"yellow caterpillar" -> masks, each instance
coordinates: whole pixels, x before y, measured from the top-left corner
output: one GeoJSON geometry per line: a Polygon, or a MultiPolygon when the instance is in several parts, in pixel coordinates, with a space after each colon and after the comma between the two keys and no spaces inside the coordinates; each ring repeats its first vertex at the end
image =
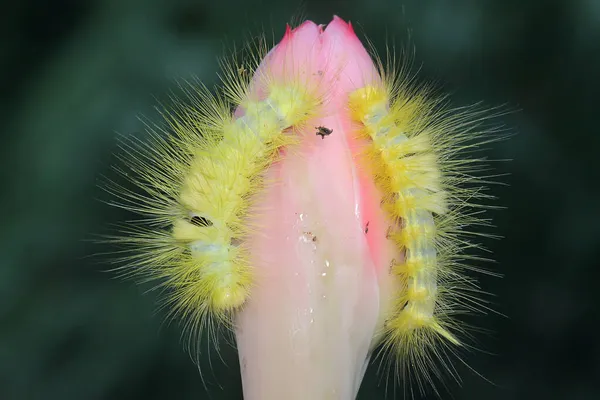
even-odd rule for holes
{"type": "Polygon", "coordinates": [[[459,347],[463,345],[454,332],[466,333],[466,328],[456,319],[457,315],[486,310],[477,281],[463,273],[469,267],[461,262],[469,257],[462,253],[465,249],[480,247],[464,237],[475,234],[465,228],[475,225],[487,226],[487,221],[479,217],[474,201],[492,198],[481,191],[484,179],[472,175],[484,170],[483,159],[468,157],[469,151],[474,151],[483,144],[502,139],[507,136],[476,130],[482,122],[494,116],[482,110],[444,111],[439,104],[425,89],[417,90],[409,85],[393,70],[386,70],[379,64],[380,72],[384,79],[381,85],[358,88],[349,95],[349,109],[353,119],[359,124],[360,136],[369,140],[365,155],[375,182],[383,194],[381,206],[394,223],[387,232],[386,237],[395,243],[403,257],[390,264],[390,272],[398,278],[400,289],[394,303],[394,310],[385,322],[383,346],[396,354],[403,380],[415,379],[421,392],[425,391],[427,384],[436,391],[432,378],[441,376],[440,365],[458,380],[455,370],[447,364],[447,353],[457,355],[452,346],[459,347]]]}
{"type": "MultiPolygon", "coordinates": [[[[194,334],[213,327],[213,320],[231,327],[233,312],[247,300],[252,284],[252,266],[248,263],[244,239],[253,231],[245,219],[251,204],[251,196],[259,191],[264,184],[263,173],[278,157],[281,149],[294,143],[294,130],[313,116],[322,100],[315,85],[300,79],[294,70],[288,73],[292,78],[283,79],[271,75],[268,71],[256,72],[254,88],[250,86],[247,66],[231,61],[224,62],[225,86],[216,96],[203,86],[197,88],[191,85],[184,87],[192,102],[191,106],[180,104],[173,113],[164,115],[173,134],[165,138],[158,133],[161,128],[148,126],[152,140],[149,144],[122,142],[123,154],[119,156],[129,170],[117,170],[144,192],[137,193],[113,181],[108,181],[107,190],[122,201],[113,204],[150,217],[139,225],[126,227],[122,236],[113,238],[113,242],[128,245],[128,250],[135,252],[118,260],[127,264],[120,268],[128,275],[140,275],[149,280],[161,280],[161,285],[170,289],[168,305],[172,307],[170,313],[184,318],[194,334]]],[[[259,53],[253,58],[255,65],[267,54],[261,41],[256,48],[259,53]]]]}

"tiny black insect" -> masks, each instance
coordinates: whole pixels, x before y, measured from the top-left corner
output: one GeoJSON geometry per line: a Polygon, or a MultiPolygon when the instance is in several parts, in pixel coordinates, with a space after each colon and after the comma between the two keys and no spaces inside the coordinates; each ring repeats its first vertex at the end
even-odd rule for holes
{"type": "Polygon", "coordinates": [[[369,220],[366,224],[365,230],[365,234],[367,234],[369,230],[369,225],[370,221],[369,220]]]}
{"type": "Polygon", "coordinates": [[[325,136],[329,136],[333,131],[332,129],[327,128],[323,126],[315,127],[315,129],[317,129],[316,135],[318,136],[320,135],[323,140],[325,136]]]}

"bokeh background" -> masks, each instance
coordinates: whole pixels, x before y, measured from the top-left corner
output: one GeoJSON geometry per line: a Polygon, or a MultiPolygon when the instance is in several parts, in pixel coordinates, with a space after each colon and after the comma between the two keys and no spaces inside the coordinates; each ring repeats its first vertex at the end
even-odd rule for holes
{"type": "MultiPolygon", "coordinates": [[[[300,15],[326,24],[334,13],[351,21],[383,51],[386,41],[415,46],[420,79],[439,81],[459,106],[481,100],[489,106],[505,104],[515,112],[499,120],[518,135],[491,148],[489,157],[514,160],[497,166],[506,185],[493,188],[506,210],[491,213],[503,240],[488,242],[504,279],[484,279],[485,289],[497,295],[495,308],[508,317],[491,315],[478,322],[495,333],[480,336],[485,353],[472,353],[465,359],[493,385],[462,366],[463,386],[449,385],[454,399],[599,399],[600,358],[598,288],[600,244],[598,100],[600,96],[600,0],[404,0],[235,1],[231,0],[25,0],[2,2],[0,55],[2,184],[0,238],[0,399],[242,399],[236,352],[225,344],[220,361],[215,354],[202,358],[205,383],[183,349],[178,325],[164,323],[164,312],[156,312],[156,293],[144,293],[147,288],[116,279],[101,258],[91,256],[107,249],[89,241],[95,233],[106,233],[107,226],[130,216],[99,202],[98,177],[109,172],[116,146],[115,135],[143,132],[139,113],[157,120],[156,100],[166,100],[177,79],[197,77],[209,84],[216,83],[217,59],[228,46],[265,29],[279,38],[286,22],[300,15]]],[[[376,374],[376,365],[367,372],[360,399],[395,398],[376,374]]]]}

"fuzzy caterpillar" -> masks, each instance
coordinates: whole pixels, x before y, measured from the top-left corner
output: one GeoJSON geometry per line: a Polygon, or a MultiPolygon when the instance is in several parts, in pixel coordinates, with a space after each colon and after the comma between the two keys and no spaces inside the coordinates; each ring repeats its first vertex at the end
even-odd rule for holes
{"type": "MultiPolygon", "coordinates": [[[[349,108],[353,119],[360,125],[359,134],[369,142],[365,153],[373,178],[383,194],[381,206],[394,223],[385,236],[395,244],[403,256],[390,265],[390,273],[398,278],[401,287],[394,302],[394,310],[388,318],[384,327],[384,345],[397,355],[402,376],[406,380],[415,379],[422,393],[427,384],[437,392],[432,380],[433,375],[441,379],[441,373],[434,364],[439,363],[446,368],[455,379],[460,379],[446,363],[446,352],[457,355],[453,347],[464,346],[454,332],[466,334],[466,328],[454,318],[459,314],[483,311],[487,308],[477,294],[480,290],[475,280],[463,274],[463,270],[470,268],[462,264],[462,260],[470,258],[461,253],[466,249],[477,246],[462,237],[471,234],[463,228],[470,225],[487,225],[486,221],[478,217],[479,212],[466,210],[478,207],[473,201],[491,197],[481,193],[481,186],[485,181],[472,175],[484,169],[482,159],[470,158],[461,153],[480,146],[481,134],[473,129],[478,124],[469,120],[482,111],[468,111],[451,117],[438,110],[434,112],[436,101],[428,98],[426,91],[411,91],[393,71],[384,70],[380,64],[380,72],[384,79],[380,86],[368,86],[357,89],[349,95],[349,108]]],[[[504,139],[501,135],[487,140],[493,141],[504,139]]]]}
{"type": "Polygon", "coordinates": [[[399,226],[389,230],[387,236],[396,243],[398,247],[404,251],[404,261],[396,263],[392,266],[393,273],[401,278],[404,288],[403,295],[398,299],[401,309],[396,316],[390,319],[388,325],[391,331],[400,336],[408,335],[416,329],[430,329],[455,344],[460,343],[453,335],[441,326],[434,314],[438,288],[437,253],[435,246],[436,226],[431,212],[441,215],[447,212],[446,195],[442,188],[437,156],[432,150],[430,141],[425,133],[409,138],[399,125],[393,111],[401,110],[402,105],[393,104],[388,108],[388,94],[374,87],[368,87],[354,91],[350,96],[350,107],[353,111],[354,117],[364,125],[364,130],[372,142],[370,151],[375,155],[375,179],[384,192],[384,208],[397,222],[399,226]]]}
{"type": "Polygon", "coordinates": [[[135,226],[128,225],[121,236],[111,238],[112,242],[126,246],[127,254],[115,261],[126,264],[119,268],[125,276],[137,275],[148,281],[161,280],[160,286],[171,290],[166,304],[171,307],[170,313],[184,318],[191,334],[190,348],[194,347],[195,336],[205,329],[211,331],[221,324],[231,328],[233,312],[244,304],[248,297],[253,283],[252,270],[244,240],[254,230],[245,219],[252,202],[250,198],[264,186],[263,172],[278,159],[281,149],[295,144],[294,131],[313,116],[322,100],[315,86],[301,80],[295,70],[276,73],[260,68],[259,62],[266,54],[264,43],[258,41],[253,59],[255,64],[254,85],[250,85],[245,67],[233,60],[224,60],[224,85],[216,96],[202,86],[185,85],[184,89],[192,102],[191,106],[179,104],[172,113],[163,114],[172,136],[161,137],[162,127],[148,125],[151,141],[145,144],[130,140],[122,143],[123,153],[119,157],[127,168],[116,170],[143,191],[141,195],[109,179],[105,188],[119,200],[111,204],[150,217],[135,226]]]}
{"type": "Polygon", "coordinates": [[[303,122],[313,105],[295,87],[270,84],[268,96],[263,101],[246,102],[244,115],[228,122],[222,129],[222,139],[215,144],[197,150],[182,185],[179,201],[183,209],[190,214],[191,219],[175,221],[173,228],[173,240],[189,246],[191,257],[182,274],[200,275],[200,279],[185,279],[186,285],[180,288],[182,296],[191,308],[201,308],[207,303],[213,312],[230,311],[242,305],[247,297],[251,281],[250,268],[243,248],[235,244],[248,234],[243,220],[248,208],[247,194],[255,192],[260,184],[260,175],[274,160],[278,149],[291,141],[283,136],[284,130],[303,122]]]}

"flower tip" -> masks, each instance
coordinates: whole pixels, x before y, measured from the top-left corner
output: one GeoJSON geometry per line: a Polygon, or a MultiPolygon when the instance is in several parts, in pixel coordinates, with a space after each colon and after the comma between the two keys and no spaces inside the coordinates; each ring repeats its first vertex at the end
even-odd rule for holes
{"type": "Polygon", "coordinates": [[[347,25],[348,25],[349,34],[350,33],[355,34],[355,32],[352,25],[351,21],[348,21],[347,25]]]}
{"type": "Polygon", "coordinates": [[[345,20],[337,15],[333,15],[333,21],[335,22],[342,23],[346,24],[345,20]]]}
{"type": "Polygon", "coordinates": [[[347,37],[355,38],[356,36],[355,32],[352,25],[350,21],[347,22],[343,19],[334,14],[332,22],[328,26],[328,30],[338,31],[342,33],[347,37]]]}
{"type": "Polygon", "coordinates": [[[284,35],[282,39],[282,42],[290,39],[293,31],[290,25],[288,24],[286,24],[286,29],[284,35]]]}
{"type": "Polygon", "coordinates": [[[303,22],[299,26],[292,30],[294,31],[294,32],[312,28],[316,28],[319,30],[323,29],[322,28],[322,25],[318,25],[314,22],[310,20],[307,20],[303,22]]]}

